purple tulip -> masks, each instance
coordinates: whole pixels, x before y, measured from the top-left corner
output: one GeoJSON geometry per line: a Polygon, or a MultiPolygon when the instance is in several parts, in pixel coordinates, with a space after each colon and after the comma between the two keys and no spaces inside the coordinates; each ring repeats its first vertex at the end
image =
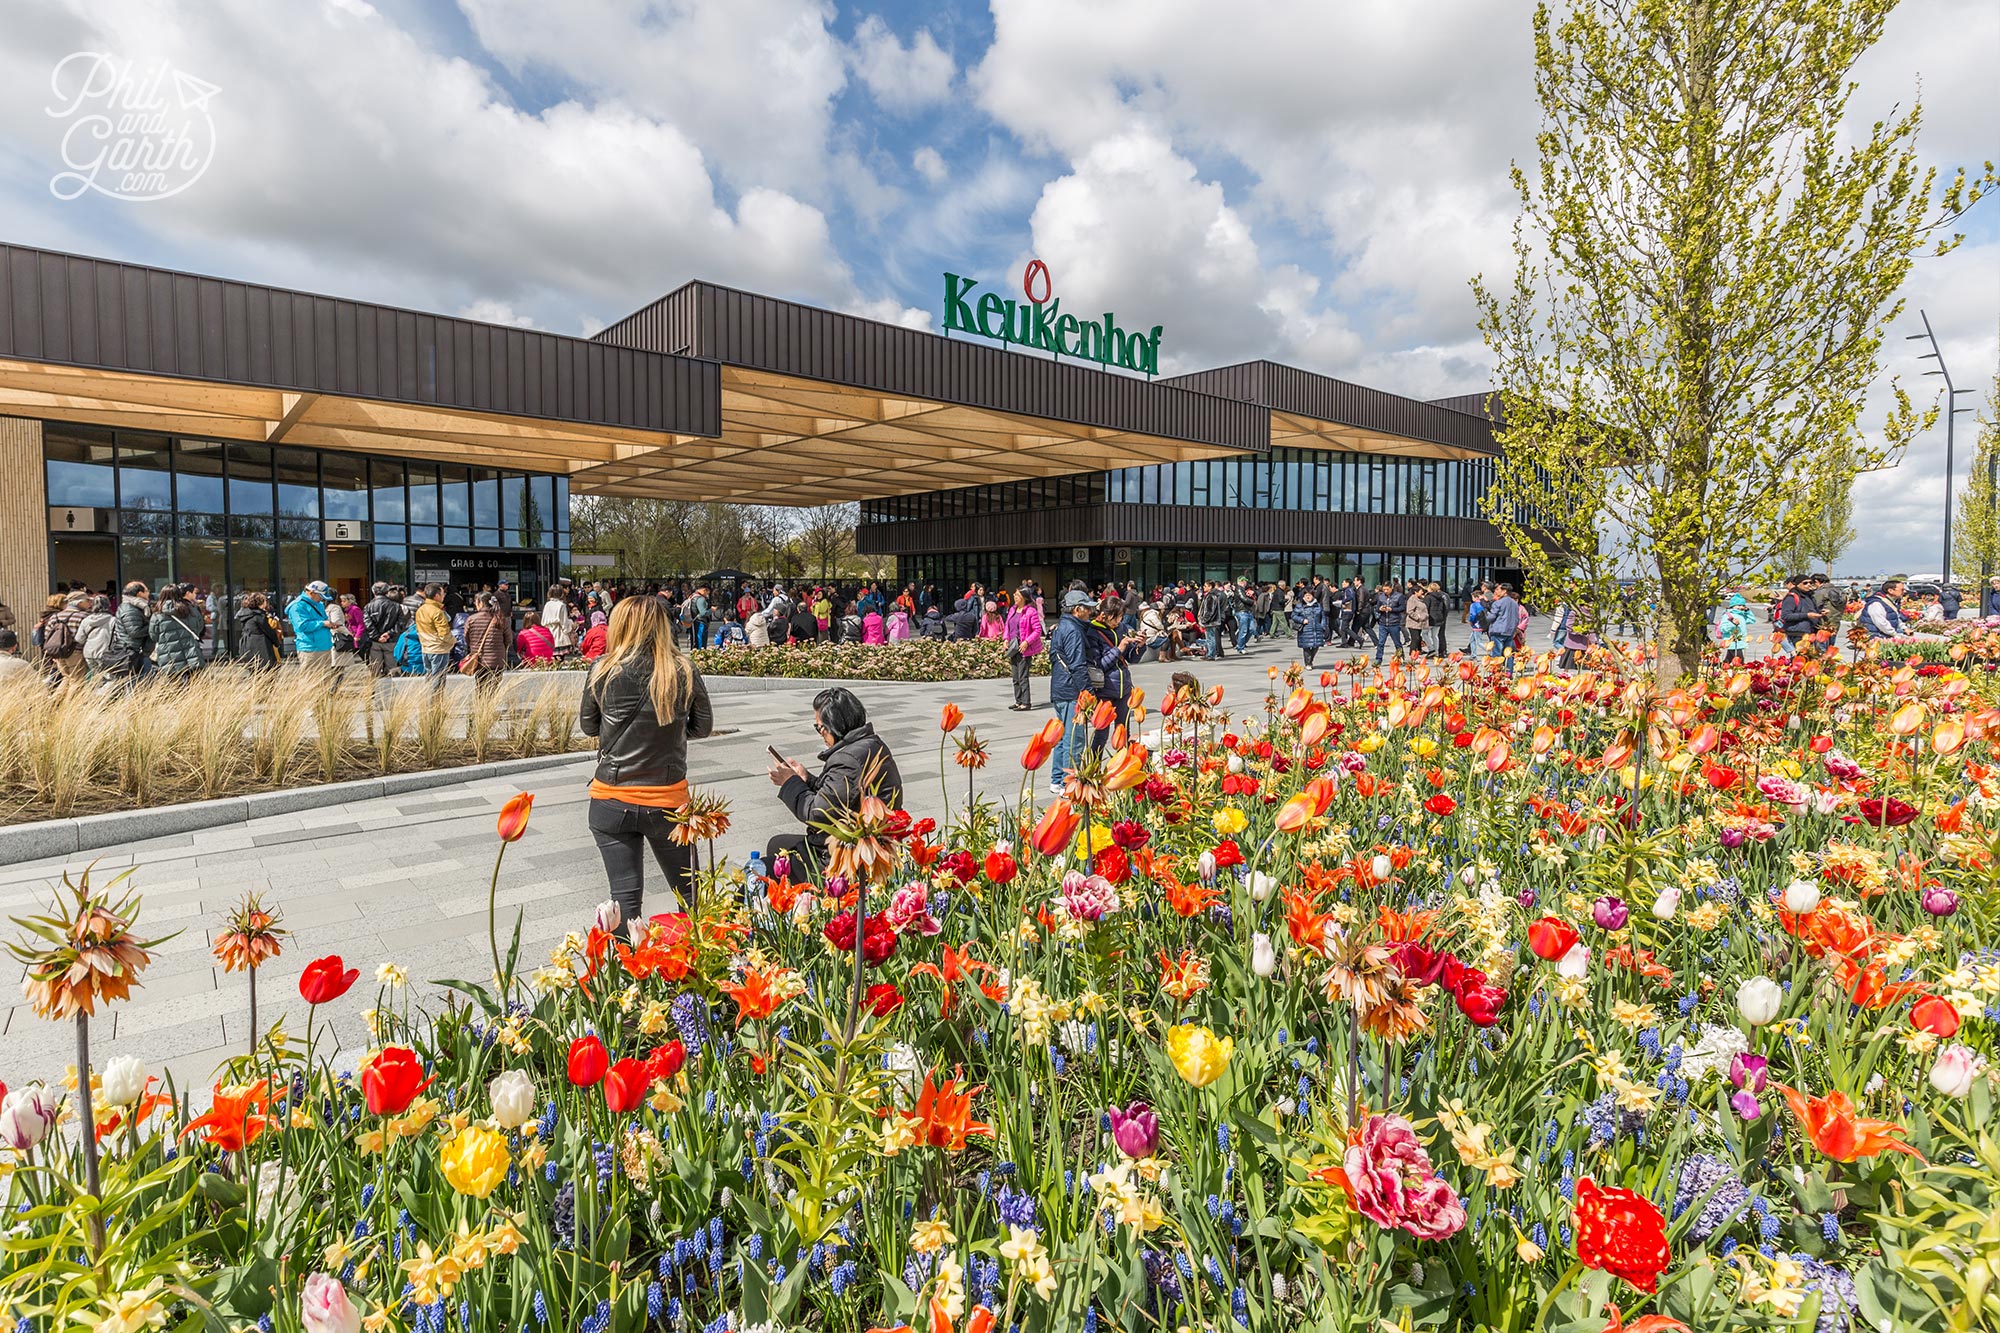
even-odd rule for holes
{"type": "Polygon", "coordinates": [[[1517,896],[1517,900],[1523,909],[1530,910],[1534,908],[1538,899],[1536,892],[1531,888],[1523,888],[1517,896]]]}
{"type": "Polygon", "coordinates": [[[1108,1111],[1114,1143],[1123,1154],[1132,1159],[1140,1159],[1153,1155],[1158,1148],[1159,1132],[1158,1119],[1145,1101],[1136,1101],[1122,1111],[1113,1105],[1108,1111]]]}
{"type": "Polygon", "coordinates": [[[1748,1091],[1738,1091],[1730,1098],[1730,1104],[1741,1119],[1747,1122],[1756,1120],[1761,1115],[1761,1107],[1755,1096],[1748,1091]]]}
{"type": "Polygon", "coordinates": [[[1719,834],[1719,842],[1724,848],[1731,849],[1740,848],[1748,838],[1745,829],[1734,827],[1729,827],[1721,830],[1719,834]]]}
{"type": "Polygon", "coordinates": [[[1960,906],[1958,896],[1953,890],[1933,884],[1923,890],[1920,897],[1921,905],[1927,913],[1942,918],[1954,915],[1960,906]]]}
{"type": "Polygon", "coordinates": [[[791,860],[789,855],[785,853],[780,853],[772,860],[770,873],[771,877],[782,882],[789,881],[791,868],[791,860]]]}
{"type": "Polygon", "coordinates": [[[1622,929],[1627,923],[1629,916],[1629,909],[1623,900],[1615,896],[1607,895],[1596,898],[1592,910],[1593,920],[1602,930],[1615,931],[1622,929]]]}
{"type": "Polygon", "coordinates": [[[1729,1079],[1734,1086],[1751,1094],[1761,1093],[1767,1084],[1768,1059],[1759,1055],[1738,1052],[1732,1058],[1729,1068],[1729,1079]]]}

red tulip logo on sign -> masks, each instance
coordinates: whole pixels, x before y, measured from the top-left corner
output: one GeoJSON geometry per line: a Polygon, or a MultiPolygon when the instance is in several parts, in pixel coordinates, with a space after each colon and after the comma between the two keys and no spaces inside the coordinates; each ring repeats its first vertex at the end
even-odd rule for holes
{"type": "Polygon", "coordinates": [[[1046,263],[1038,258],[1029,262],[1024,271],[1023,280],[1023,291],[1028,300],[1035,305],[1040,305],[1048,301],[1052,295],[1052,280],[1046,263]],[[1041,286],[1041,295],[1034,294],[1038,278],[1041,286]]]}

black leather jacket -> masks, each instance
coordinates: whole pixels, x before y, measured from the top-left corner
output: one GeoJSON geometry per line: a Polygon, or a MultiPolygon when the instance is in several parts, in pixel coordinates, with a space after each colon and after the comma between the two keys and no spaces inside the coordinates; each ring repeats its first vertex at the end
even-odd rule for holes
{"type": "Polygon", "coordinates": [[[363,642],[359,647],[364,651],[379,642],[384,642],[388,648],[393,649],[396,641],[409,622],[410,614],[401,603],[391,599],[385,595],[371,600],[363,609],[363,642]]]}
{"type": "Polygon", "coordinates": [[[823,850],[826,836],[812,825],[853,813],[863,795],[876,794],[894,809],[902,806],[902,785],[900,773],[888,746],[876,735],[871,724],[863,723],[820,754],[823,764],[820,772],[806,779],[791,776],[778,791],[781,799],[807,827],[811,846],[823,850]],[[873,789],[865,784],[871,764],[880,764],[873,789]]]}
{"type": "Polygon", "coordinates": [[[603,683],[602,697],[594,679],[584,685],[580,710],[580,728],[585,734],[599,738],[599,755],[594,778],[614,786],[668,786],[687,779],[686,740],[709,736],[713,725],[711,706],[701,675],[693,673],[692,691],[683,715],[661,724],[651,703],[651,666],[630,665],[603,683]]]}

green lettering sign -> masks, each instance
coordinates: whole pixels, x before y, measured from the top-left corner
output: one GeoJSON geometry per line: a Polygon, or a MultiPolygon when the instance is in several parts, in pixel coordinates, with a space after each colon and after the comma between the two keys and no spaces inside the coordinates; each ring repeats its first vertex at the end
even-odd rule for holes
{"type": "Polygon", "coordinates": [[[974,334],[1008,345],[1041,350],[1059,358],[1067,356],[1150,375],[1158,375],[1158,353],[1164,327],[1155,324],[1145,335],[1118,327],[1114,311],[1105,311],[1100,320],[1083,320],[1061,312],[1061,301],[1048,293],[1046,271],[1042,269],[1043,299],[1020,302],[988,291],[975,296],[979,281],[945,272],[944,329],[948,336],[952,331],[974,334]]]}

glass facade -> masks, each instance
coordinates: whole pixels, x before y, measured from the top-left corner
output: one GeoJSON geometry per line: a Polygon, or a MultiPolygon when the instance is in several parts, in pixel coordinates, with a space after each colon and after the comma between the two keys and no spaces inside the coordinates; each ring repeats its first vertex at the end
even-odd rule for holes
{"type": "Polygon", "coordinates": [[[231,612],[245,592],[266,592],[278,607],[314,578],[364,599],[371,581],[511,582],[520,588],[517,603],[542,595],[542,582],[570,559],[567,477],[299,448],[182,437],[50,421],[44,423],[51,576],[56,584],[113,592],[127,581],[191,583],[204,593],[216,625],[229,628],[231,612]]]}
{"type": "Polygon", "coordinates": [[[1057,507],[1106,504],[1149,504],[1484,518],[1482,505],[1495,479],[1492,459],[1438,460],[1319,450],[1275,449],[1267,453],[964,488],[864,502],[860,510],[863,524],[955,518],[1057,507]]]}
{"type": "Polygon", "coordinates": [[[1112,580],[1135,583],[1147,593],[1173,584],[1246,577],[1255,582],[1292,584],[1319,576],[1329,580],[1345,580],[1359,574],[1371,588],[1385,579],[1434,579],[1455,596],[1470,584],[1491,576],[1502,562],[1483,558],[1384,552],[1308,552],[1121,546],[1013,550],[900,557],[897,566],[897,580],[921,587],[928,582],[955,592],[977,581],[990,589],[1014,586],[1024,579],[1034,579],[1046,592],[1078,577],[1094,583],[1112,580]]]}

